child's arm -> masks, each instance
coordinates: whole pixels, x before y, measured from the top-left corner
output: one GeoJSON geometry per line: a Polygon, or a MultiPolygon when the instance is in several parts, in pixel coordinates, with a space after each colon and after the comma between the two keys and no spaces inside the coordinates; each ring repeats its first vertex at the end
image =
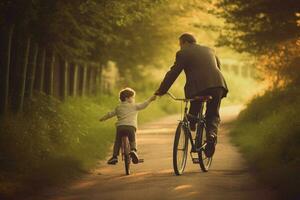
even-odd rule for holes
{"type": "Polygon", "coordinates": [[[104,121],[113,117],[116,116],[116,111],[115,110],[110,112],[109,112],[99,119],[99,121],[104,121]]]}
{"type": "Polygon", "coordinates": [[[136,104],[136,109],[139,110],[145,109],[150,103],[156,99],[156,96],[154,95],[152,96],[145,101],[146,102],[136,104]]]}

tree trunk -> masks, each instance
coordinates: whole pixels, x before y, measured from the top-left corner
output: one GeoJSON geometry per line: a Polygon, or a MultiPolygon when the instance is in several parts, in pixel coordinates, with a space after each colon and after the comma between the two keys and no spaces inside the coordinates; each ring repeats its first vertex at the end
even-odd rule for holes
{"type": "Polygon", "coordinates": [[[18,108],[18,112],[22,112],[23,110],[24,103],[24,99],[26,83],[26,78],[28,65],[28,61],[30,46],[31,40],[29,37],[26,42],[26,46],[25,50],[23,63],[21,71],[21,89],[19,95],[20,100],[19,103],[18,108]]]}
{"type": "Polygon", "coordinates": [[[102,90],[102,86],[103,72],[103,65],[101,64],[99,64],[99,68],[98,79],[98,90],[101,95],[102,91],[101,88],[102,90]]]}
{"type": "Polygon", "coordinates": [[[63,100],[65,100],[67,98],[69,89],[69,77],[68,79],[69,73],[69,65],[67,61],[65,59],[64,64],[64,70],[63,85],[63,100]]]}
{"type": "Polygon", "coordinates": [[[89,93],[88,91],[89,95],[90,95],[94,94],[93,93],[94,84],[93,83],[94,67],[90,67],[89,74],[89,81],[88,79],[89,83],[89,93]]]}
{"type": "Polygon", "coordinates": [[[10,73],[11,57],[12,39],[12,38],[14,31],[14,26],[11,26],[8,32],[7,45],[7,50],[6,52],[4,48],[4,58],[2,58],[3,60],[3,66],[0,67],[6,68],[4,70],[3,76],[4,80],[3,85],[3,96],[1,95],[3,99],[3,104],[0,106],[2,106],[1,111],[5,112],[4,113],[8,111],[9,103],[9,81],[10,73]]]}
{"type": "Polygon", "coordinates": [[[84,65],[83,68],[83,75],[82,90],[82,96],[85,96],[86,95],[87,85],[87,65],[84,65]]]}
{"type": "Polygon", "coordinates": [[[95,95],[97,95],[99,91],[100,83],[101,70],[100,67],[97,67],[96,70],[95,85],[95,89],[96,87],[95,91],[95,95]]]}
{"type": "Polygon", "coordinates": [[[54,92],[54,72],[55,56],[54,52],[53,50],[52,55],[49,68],[49,86],[48,91],[49,89],[49,95],[53,96],[54,92]]]}
{"type": "Polygon", "coordinates": [[[74,75],[73,80],[73,95],[74,97],[77,96],[78,86],[78,64],[75,64],[74,67],[74,72],[73,77],[74,75]]]}
{"type": "Polygon", "coordinates": [[[28,95],[29,93],[29,98],[32,98],[33,95],[34,85],[36,73],[37,58],[38,52],[38,48],[39,50],[38,44],[35,44],[34,47],[33,57],[32,62],[32,66],[31,73],[29,81],[30,81],[29,84],[29,88],[28,95]]]}
{"type": "Polygon", "coordinates": [[[43,92],[44,91],[44,87],[45,71],[46,55],[46,50],[44,47],[42,54],[41,64],[40,67],[41,65],[40,83],[39,88],[39,92],[43,92]]]}

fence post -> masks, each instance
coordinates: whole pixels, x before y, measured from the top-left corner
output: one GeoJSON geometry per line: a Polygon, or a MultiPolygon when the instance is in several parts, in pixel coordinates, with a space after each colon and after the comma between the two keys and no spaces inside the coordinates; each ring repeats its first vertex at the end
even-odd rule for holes
{"type": "Polygon", "coordinates": [[[3,103],[1,106],[1,111],[5,112],[4,113],[8,111],[9,103],[9,83],[11,59],[12,38],[14,32],[14,26],[11,26],[9,29],[8,33],[7,44],[7,50],[4,49],[4,55],[6,56],[0,59],[3,59],[3,66],[0,67],[6,68],[4,70],[4,77],[3,92],[3,96],[1,95],[3,99],[3,103]]]}
{"type": "Polygon", "coordinates": [[[63,86],[62,93],[63,93],[62,96],[63,100],[65,100],[67,98],[69,89],[69,77],[68,79],[69,71],[69,66],[68,61],[64,60],[63,73],[64,73],[63,76],[63,81],[62,88],[63,86]]]}
{"type": "Polygon", "coordinates": [[[82,91],[82,96],[85,96],[86,94],[87,80],[87,66],[85,63],[83,66],[83,76],[82,91]]]}
{"type": "Polygon", "coordinates": [[[29,89],[28,94],[29,92],[29,98],[32,98],[33,95],[34,85],[36,73],[37,57],[39,48],[37,43],[36,45],[35,43],[34,47],[34,51],[33,55],[32,64],[31,74],[29,80],[30,81],[29,84],[29,89]]]}
{"type": "Polygon", "coordinates": [[[94,72],[93,74],[94,69],[95,68],[90,66],[89,74],[88,78],[89,76],[89,81],[88,79],[89,85],[88,83],[89,87],[88,88],[89,92],[88,90],[89,95],[92,95],[93,93],[93,89],[94,85],[93,82],[93,78],[94,72]]]}
{"type": "Polygon", "coordinates": [[[20,93],[19,95],[20,99],[18,107],[18,112],[22,112],[23,111],[24,101],[25,89],[26,83],[26,79],[28,64],[29,51],[30,49],[31,40],[29,37],[26,41],[26,46],[25,50],[23,63],[21,71],[21,88],[20,93]]]}
{"type": "Polygon", "coordinates": [[[44,90],[44,86],[45,70],[46,54],[46,49],[44,48],[42,52],[41,66],[40,83],[39,88],[39,92],[43,92],[44,90]]]}
{"type": "Polygon", "coordinates": [[[77,96],[78,84],[78,64],[74,64],[74,68],[73,81],[73,89],[72,87],[73,96],[77,96]]]}
{"type": "Polygon", "coordinates": [[[53,96],[53,92],[54,88],[53,90],[54,78],[54,70],[55,58],[55,54],[53,50],[52,53],[49,69],[49,89],[48,87],[49,91],[49,95],[53,96]]]}

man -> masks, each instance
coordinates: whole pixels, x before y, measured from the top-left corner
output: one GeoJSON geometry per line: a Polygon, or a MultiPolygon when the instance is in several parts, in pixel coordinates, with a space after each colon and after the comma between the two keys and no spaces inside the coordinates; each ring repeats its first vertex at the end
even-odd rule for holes
{"type": "MultiPolygon", "coordinates": [[[[186,98],[192,98],[196,96],[201,96],[208,95],[212,96],[212,100],[207,102],[205,115],[206,121],[207,141],[208,143],[205,152],[208,157],[212,156],[214,152],[217,137],[218,127],[220,120],[219,110],[222,98],[227,96],[228,89],[225,80],[220,70],[220,62],[211,48],[196,44],[196,40],[193,35],[186,33],[179,37],[179,44],[181,49],[176,54],[176,59],[174,64],[166,74],[159,88],[154,94],[160,96],[166,93],[182,71],[184,70],[186,77],[186,83],[184,89],[186,98]]],[[[191,130],[195,132],[196,124],[195,116],[197,116],[200,110],[201,102],[197,101],[192,101],[189,111],[189,118],[191,130]]]]}

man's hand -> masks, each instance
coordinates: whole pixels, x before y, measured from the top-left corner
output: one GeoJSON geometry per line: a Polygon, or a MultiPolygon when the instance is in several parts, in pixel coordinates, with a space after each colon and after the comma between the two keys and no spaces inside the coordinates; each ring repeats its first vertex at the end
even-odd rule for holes
{"type": "Polygon", "coordinates": [[[156,97],[158,96],[154,95],[152,96],[151,96],[149,100],[152,101],[156,100],[156,97]]]}
{"type": "Polygon", "coordinates": [[[158,90],[156,91],[155,91],[154,95],[157,96],[162,96],[164,94],[161,94],[158,90]]]}
{"type": "Polygon", "coordinates": [[[100,118],[99,121],[101,122],[106,121],[102,118],[100,118]]]}

